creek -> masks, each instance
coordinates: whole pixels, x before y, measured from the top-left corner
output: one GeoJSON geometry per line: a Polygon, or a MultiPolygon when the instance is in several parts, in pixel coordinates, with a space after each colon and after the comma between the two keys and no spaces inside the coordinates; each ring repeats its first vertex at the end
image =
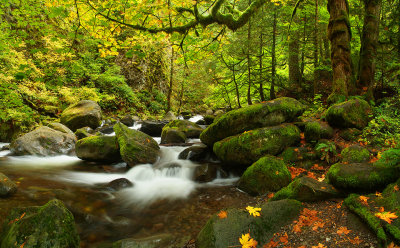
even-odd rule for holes
{"type": "MultiPolygon", "coordinates": [[[[141,164],[129,169],[125,163],[107,164],[94,163],[81,160],[74,156],[39,157],[31,156],[10,156],[8,150],[0,151],[0,171],[6,175],[18,185],[18,190],[16,194],[7,198],[0,198],[0,220],[4,220],[7,215],[13,207],[24,207],[45,204],[49,199],[56,198],[62,200],[74,215],[81,239],[81,247],[96,247],[100,244],[109,243],[126,238],[142,238],[162,234],[169,234],[187,241],[194,238],[211,215],[224,208],[231,207],[243,207],[255,201],[255,199],[236,189],[234,185],[238,178],[232,175],[226,178],[221,178],[219,174],[213,181],[206,183],[201,183],[193,181],[193,174],[196,167],[201,164],[186,160],[178,159],[178,155],[188,146],[161,146],[160,158],[155,164],[141,164]],[[133,183],[133,187],[127,187],[117,190],[110,188],[107,184],[116,179],[124,178],[133,183]]],[[[197,139],[187,141],[195,145],[202,144],[197,139]]],[[[141,125],[136,125],[130,128],[138,129],[141,125]]],[[[8,144],[0,143],[0,148],[8,144]]],[[[154,139],[160,142],[159,136],[154,139]]]]}

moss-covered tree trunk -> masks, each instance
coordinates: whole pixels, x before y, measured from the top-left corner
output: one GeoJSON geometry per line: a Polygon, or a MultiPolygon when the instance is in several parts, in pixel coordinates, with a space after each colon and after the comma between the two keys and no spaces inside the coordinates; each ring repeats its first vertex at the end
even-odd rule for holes
{"type": "Polygon", "coordinates": [[[333,74],[332,93],[328,98],[328,102],[336,102],[340,100],[344,100],[348,95],[348,90],[352,88],[351,81],[352,73],[352,69],[350,51],[350,44],[351,34],[349,18],[349,6],[347,0],[328,0],[328,10],[330,14],[328,29],[328,37],[331,43],[331,58],[333,74]]]}
{"type": "MultiPolygon", "coordinates": [[[[248,78],[248,82],[247,99],[248,105],[252,105],[251,92],[252,83],[251,78],[251,59],[250,55],[251,49],[250,50],[251,44],[251,19],[250,17],[248,23],[247,42],[247,60],[248,78]]],[[[249,4],[251,3],[249,0],[249,4]]]]}
{"type": "Polygon", "coordinates": [[[381,0],[363,0],[364,4],[365,12],[363,29],[361,41],[360,56],[360,62],[358,76],[358,83],[357,88],[362,91],[362,94],[366,94],[367,99],[373,100],[373,94],[372,89],[374,81],[375,71],[375,59],[377,55],[377,51],[379,32],[379,21],[381,5],[381,0]]]}

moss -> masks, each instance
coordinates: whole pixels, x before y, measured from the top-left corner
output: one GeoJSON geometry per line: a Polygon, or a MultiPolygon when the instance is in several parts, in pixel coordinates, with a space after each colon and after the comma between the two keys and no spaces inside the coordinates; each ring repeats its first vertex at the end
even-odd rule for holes
{"type": "Polygon", "coordinates": [[[246,170],[241,177],[238,184],[239,188],[244,191],[251,194],[262,194],[266,193],[270,191],[276,191],[287,185],[291,182],[291,175],[285,163],[281,160],[273,156],[265,156],[250,166],[246,170]]]}
{"type": "Polygon", "coordinates": [[[243,132],[268,126],[273,126],[285,122],[291,121],[297,116],[304,112],[305,106],[293,98],[285,98],[279,98],[269,102],[256,104],[229,112],[214,120],[214,123],[204,130],[200,136],[201,141],[208,146],[212,146],[216,142],[230,136],[236,135],[243,132]]]}
{"type": "Polygon", "coordinates": [[[368,149],[365,148],[357,145],[352,145],[354,146],[346,147],[346,148],[342,150],[341,155],[343,163],[344,162],[355,163],[359,163],[366,162],[369,160],[370,154],[368,150],[368,149]]]}
{"type": "Polygon", "coordinates": [[[107,162],[117,162],[121,160],[121,156],[120,154],[118,141],[115,136],[92,136],[78,140],[75,147],[77,156],[84,160],[102,162],[102,161],[107,162]]]}
{"type": "Polygon", "coordinates": [[[189,138],[198,138],[200,134],[203,130],[198,124],[185,120],[173,120],[163,127],[163,131],[172,128],[184,133],[185,133],[186,137],[189,138]]]}
{"type": "Polygon", "coordinates": [[[355,127],[361,129],[367,126],[369,119],[368,115],[371,111],[369,104],[365,101],[360,99],[353,99],[351,100],[333,105],[327,110],[326,114],[326,118],[329,124],[336,127],[346,128],[355,127]]]}
{"type": "Polygon", "coordinates": [[[333,137],[333,130],[328,124],[316,121],[311,121],[313,122],[309,122],[306,124],[304,134],[305,132],[305,139],[309,142],[315,142],[321,139],[329,139],[333,137]]]}
{"type": "Polygon", "coordinates": [[[236,136],[232,136],[215,143],[213,149],[214,152],[223,162],[241,165],[249,165],[256,161],[265,155],[269,154],[272,155],[276,155],[283,151],[285,147],[298,143],[300,139],[300,130],[295,126],[291,124],[283,124],[278,126],[262,128],[246,132],[236,136]]]}

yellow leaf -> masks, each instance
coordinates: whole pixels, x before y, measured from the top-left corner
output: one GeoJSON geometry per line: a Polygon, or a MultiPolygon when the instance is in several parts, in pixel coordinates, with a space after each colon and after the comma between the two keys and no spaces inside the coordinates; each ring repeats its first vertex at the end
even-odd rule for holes
{"type": "Polygon", "coordinates": [[[375,213],[375,216],[389,223],[390,225],[394,218],[395,219],[399,217],[394,213],[390,212],[383,212],[381,213],[375,213]]]}
{"type": "Polygon", "coordinates": [[[368,201],[369,197],[363,196],[359,196],[359,198],[362,204],[364,205],[368,205],[368,201]]]}
{"type": "Polygon", "coordinates": [[[351,231],[352,230],[348,230],[347,227],[343,227],[343,226],[339,228],[337,232],[337,234],[342,235],[342,234],[346,235],[350,233],[351,231]]]}
{"type": "Polygon", "coordinates": [[[260,212],[261,210],[261,208],[256,208],[249,206],[247,206],[246,209],[249,213],[249,214],[254,216],[255,217],[260,216],[259,210],[260,212]]]}
{"type": "Polygon", "coordinates": [[[249,233],[245,234],[242,234],[242,236],[243,237],[239,238],[239,241],[242,246],[242,248],[256,248],[258,243],[253,239],[251,238],[249,233]]]}

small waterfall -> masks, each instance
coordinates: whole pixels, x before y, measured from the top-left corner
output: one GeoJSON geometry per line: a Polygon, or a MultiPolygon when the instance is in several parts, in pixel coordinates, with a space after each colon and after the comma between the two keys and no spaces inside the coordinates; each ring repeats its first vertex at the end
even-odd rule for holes
{"type": "Polygon", "coordinates": [[[203,116],[199,115],[196,115],[192,117],[188,120],[195,123],[200,120],[203,119],[203,116]]]}

